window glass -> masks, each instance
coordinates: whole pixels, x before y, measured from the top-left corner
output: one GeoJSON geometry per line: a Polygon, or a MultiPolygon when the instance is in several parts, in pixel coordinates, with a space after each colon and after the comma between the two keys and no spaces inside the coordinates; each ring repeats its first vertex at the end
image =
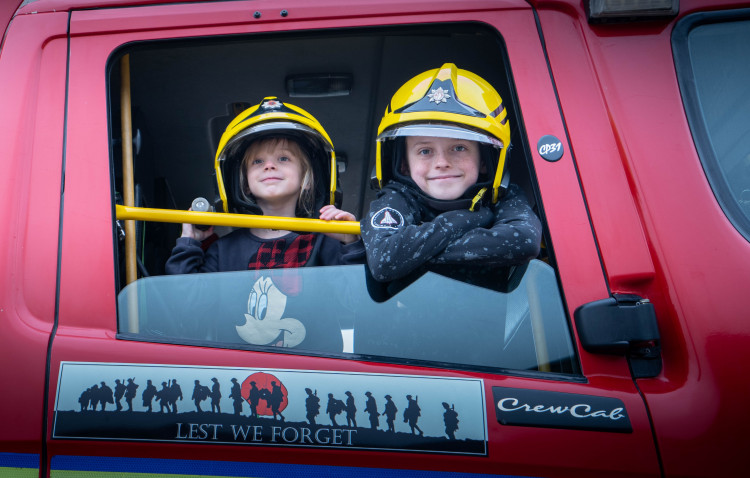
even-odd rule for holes
{"type": "MultiPolygon", "coordinates": [[[[215,201],[214,157],[221,133],[234,116],[269,95],[307,110],[319,120],[332,139],[336,151],[341,208],[362,219],[377,192],[370,187],[374,161],[375,129],[389,99],[407,79],[450,61],[488,80],[498,90],[509,113],[515,145],[507,157],[512,181],[521,187],[535,209],[535,189],[525,153],[524,140],[502,41],[496,31],[475,25],[441,25],[437,26],[308,33],[304,37],[278,34],[151,42],[129,45],[112,55],[109,72],[112,143],[113,200],[120,205],[129,180],[121,152],[121,59],[127,54],[134,144],[132,180],[136,207],[185,211],[199,195],[215,201]],[[316,95],[289,91],[290,78],[316,77],[351,78],[349,94],[316,95]]],[[[362,264],[178,275],[166,275],[164,266],[181,231],[180,224],[142,220],[135,221],[137,281],[126,280],[125,221],[116,223],[119,286],[117,327],[122,338],[215,347],[311,354],[467,368],[486,368],[575,374],[579,371],[553,257],[541,257],[510,271],[488,289],[427,272],[390,297],[383,295],[362,264]]],[[[232,227],[216,228],[220,236],[232,232],[232,227]]],[[[315,81],[304,81],[301,85],[315,89],[315,81]]]]}
{"type": "Polygon", "coordinates": [[[368,291],[367,271],[360,265],[176,275],[143,278],[125,287],[118,297],[120,331],[185,343],[205,344],[209,342],[228,347],[259,346],[278,347],[307,352],[344,353],[522,370],[572,371],[573,350],[554,271],[544,262],[535,260],[518,271],[517,277],[506,291],[501,292],[471,285],[429,272],[393,297],[381,302],[375,302],[368,291]]]}
{"type": "Polygon", "coordinates": [[[676,57],[678,61],[678,72],[691,126],[701,158],[714,191],[727,215],[744,235],[750,239],[750,154],[746,145],[747,139],[750,135],[750,90],[747,79],[750,75],[750,20],[702,14],[698,16],[688,17],[675,33],[674,41],[676,57]],[[738,21],[715,21],[721,19],[738,21]]]}

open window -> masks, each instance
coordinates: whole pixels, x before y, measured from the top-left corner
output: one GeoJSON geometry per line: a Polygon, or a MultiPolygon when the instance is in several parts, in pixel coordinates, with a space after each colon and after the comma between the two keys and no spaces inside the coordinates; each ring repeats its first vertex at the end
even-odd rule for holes
{"type": "MultiPolygon", "coordinates": [[[[512,147],[508,158],[511,180],[520,186],[541,214],[536,188],[503,41],[497,31],[474,23],[429,26],[248,35],[184,40],[164,40],[126,45],[112,55],[108,71],[112,149],[113,204],[120,204],[132,177],[133,207],[185,212],[196,197],[215,198],[214,157],[221,133],[235,115],[269,95],[310,111],[324,126],[335,146],[342,208],[362,218],[377,193],[371,186],[376,126],[391,95],[410,77],[450,61],[479,75],[494,85],[506,103],[512,127],[512,147]],[[122,133],[129,125],[133,138],[132,174],[128,170],[129,158],[122,159],[122,133]],[[121,121],[121,112],[129,100],[132,120],[121,121]]],[[[373,300],[365,265],[355,265],[165,276],[164,265],[180,232],[180,221],[160,221],[136,209],[135,227],[125,234],[124,219],[116,222],[116,254],[119,272],[118,310],[120,338],[215,347],[360,358],[453,367],[577,374],[579,369],[552,255],[548,253],[512,271],[505,282],[490,290],[429,273],[386,301],[373,300]],[[135,236],[137,280],[126,279],[126,236],[135,236]]]]}

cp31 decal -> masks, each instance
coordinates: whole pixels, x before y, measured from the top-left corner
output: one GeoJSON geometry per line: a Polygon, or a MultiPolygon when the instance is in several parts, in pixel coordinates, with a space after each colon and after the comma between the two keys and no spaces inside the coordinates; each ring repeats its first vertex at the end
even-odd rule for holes
{"type": "Polygon", "coordinates": [[[260,369],[218,368],[154,365],[76,363],[61,363],[55,410],[53,438],[70,438],[320,447],[393,450],[486,455],[486,428],[483,384],[481,380],[417,376],[260,369]]]}

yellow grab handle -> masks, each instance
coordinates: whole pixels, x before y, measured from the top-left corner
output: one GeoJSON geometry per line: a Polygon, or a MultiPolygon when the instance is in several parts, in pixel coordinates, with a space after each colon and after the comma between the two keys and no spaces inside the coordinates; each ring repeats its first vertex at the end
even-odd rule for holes
{"type": "Polygon", "coordinates": [[[138,220],[171,223],[182,223],[249,228],[261,228],[296,231],[349,234],[360,235],[360,224],[356,221],[327,221],[318,219],[296,218],[256,215],[234,214],[211,212],[204,212],[132,207],[116,205],[116,219],[121,220],[138,220]]]}

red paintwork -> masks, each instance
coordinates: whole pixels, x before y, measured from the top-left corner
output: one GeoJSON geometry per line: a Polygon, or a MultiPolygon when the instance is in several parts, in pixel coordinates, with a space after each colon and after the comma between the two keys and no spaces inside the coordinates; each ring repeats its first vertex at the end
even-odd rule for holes
{"type": "MultiPolygon", "coordinates": [[[[479,377],[486,381],[490,457],[417,456],[411,454],[294,449],[293,459],[285,448],[66,441],[49,441],[47,454],[126,456],[263,461],[544,476],[657,476],[660,459],[665,476],[739,475],[744,469],[745,431],[750,421],[744,402],[750,391],[740,370],[750,359],[750,322],[740,300],[750,281],[750,244],[733,228],[716,203],[693,145],[675,75],[670,42],[674,22],[589,26],[579,0],[421,1],[373,0],[356,3],[331,0],[310,5],[307,1],[198,2],[141,0],[38,0],[21,8],[7,30],[0,58],[0,224],[0,325],[0,382],[14,393],[0,393],[0,452],[41,453],[45,412],[51,414],[60,361],[130,362],[254,367],[479,377]],[[616,292],[639,294],[655,303],[662,338],[664,371],[658,378],[637,381],[647,406],[637,393],[624,359],[579,351],[586,384],[309,357],[143,343],[116,340],[115,304],[104,65],[112,51],[127,41],[219,34],[449,21],[481,21],[496,26],[504,36],[530,145],[544,134],[555,134],[574,155],[550,164],[534,152],[533,160],[571,318],[576,307],[616,292]],[[500,426],[493,417],[492,385],[608,396],[624,400],[633,422],[634,434],[613,434],[500,426]],[[49,366],[49,404],[43,407],[48,341],[55,322],[55,288],[59,287],[58,323],[49,366]],[[561,118],[531,9],[536,8],[562,112],[561,118]],[[66,169],[62,236],[58,252],[61,174],[64,157],[66,169]],[[72,14],[67,113],[65,109],[68,12],[72,14]],[[238,13],[257,10],[270,13],[257,21],[240,20],[238,13]],[[102,7],[152,5],[147,8],[96,9],[102,7]],[[276,15],[282,7],[293,13],[285,20],[276,15]],[[60,282],[55,274],[60,253],[60,282]]],[[[681,0],[680,17],[695,11],[749,6],[746,1],[681,0]]]]}
{"type": "Polygon", "coordinates": [[[3,205],[0,247],[0,307],[0,363],[3,369],[2,375],[3,391],[0,395],[0,405],[7,428],[0,433],[3,451],[38,452],[41,444],[46,354],[47,345],[54,318],[55,268],[57,256],[60,178],[62,147],[65,75],[65,14],[59,14],[34,19],[16,18],[12,21],[12,33],[5,38],[0,58],[0,81],[2,85],[0,143],[2,147],[0,166],[0,201],[3,205]],[[57,33],[63,41],[50,41],[57,33]]]}
{"type": "MultiPolygon", "coordinates": [[[[603,26],[588,28],[573,7],[559,8],[551,2],[540,2],[540,16],[557,85],[600,247],[613,291],[639,293],[655,302],[663,344],[664,372],[660,378],[638,381],[652,415],[666,475],[675,476],[735,475],[745,468],[741,443],[750,419],[744,400],[750,389],[736,374],[750,358],[750,325],[742,299],[750,282],[750,245],[727,220],[713,196],[693,145],[675,75],[670,41],[673,23],[641,26],[603,26]],[[627,235],[618,229],[624,221],[630,225],[627,235]]],[[[681,16],[692,12],[747,7],[747,2],[705,2],[681,0],[681,16]]]]}

